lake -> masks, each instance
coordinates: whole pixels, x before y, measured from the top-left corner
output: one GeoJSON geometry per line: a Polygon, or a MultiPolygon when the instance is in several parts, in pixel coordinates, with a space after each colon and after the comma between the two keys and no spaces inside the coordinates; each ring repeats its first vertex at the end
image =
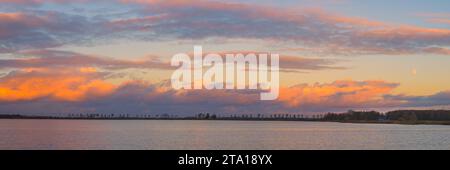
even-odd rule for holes
{"type": "Polygon", "coordinates": [[[259,149],[280,150],[313,149],[446,149],[450,149],[450,126],[436,125],[406,125],[384,124],[360,124],[321,122],[271,121],[213,121],[191,120],[11,120],[0,120],[0,149],[129,149],[135,150],[148,149],[239,149],[259,149]]]}

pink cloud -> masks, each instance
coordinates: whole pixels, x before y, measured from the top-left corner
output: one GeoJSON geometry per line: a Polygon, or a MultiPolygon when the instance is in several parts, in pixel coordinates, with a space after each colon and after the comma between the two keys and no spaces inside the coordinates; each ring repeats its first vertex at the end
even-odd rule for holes
{"type": "Polygon", "coordinates": [[[185,1],[181,0],[175,1],[166,1],[152,0],[148,1],[138,0],[125,0],[124,3],[134,3],[143,4],[149,13],[158,13],[163,15],[151,15],[155,17],[149,23],[136,18],[133,26],[139,30],[148,30],[163,35],[173,31],[178,38],[193,39],[201,39],[210,37],[265,39],[284,41],[291,41],[302,47],[315,48],[322,48],[321,52],[351,54],[355,53],[376,54],[409,54],[427,52],[424,49],[434,46],[443,47],[450,45],[450,30],[446,29],[429,28],[407,25],[386,23],[355,17],[349,17],[327,12],[320,9],[284,9],[252,4],[220,2],[216,1],[185,1]],[[164,15],[164,19],[159,18],[164,15]]]}
{"type": "Polygon", "coordinates": [[[436,23],[450,24],[450,19],[436,18],[432,18],[434,19],[428,19],[429,22],[436,23]]]}
{"type": "Polygon", "coordinates": [[[16,12],[18,13],[0,13],[0,38],[5,38],[15,36],[19,36],[19,34],[24,33],[21,31],[28,29],[35,29],[45,25],[46,24],[48,24],[48,22],[45,18],[29,15],[22,13],[16,12]]]}
{"type": "MultiPolygon", "coordinates": [[[[12,52],[25,49],[36,49],[81,43],[86,40],[95,39],[113,39],[122,36],[149,41],[180,40],[193,40],[214,38],[225,39],[248,39],[269,40],[273,42],[285,42],[296,48],[313,49],[320,49],[313,52],[340,54],[406,54],[427,53],[427,48],[434,47],[444,48],[450,45],[450,30],[380,22],[358,17],[345,16],[325,11],[321,9],[310,9],[282,8],[253,4],[202,0],[198,1],[184,0],[117,0],[123,5],[131,5],[130,15],[107,16],[99,20],[86,16],[46,11],[7,13],[0,13],[0,37],[9,39],[0,40],[0,52],[12,52]]],[[[16,1],[8,0],[3,3],[43,3],[39,0],[27,1],[16,1]]],[[[68,1],[45,1],[52,3],[69,3],[68,1]]]]}
{"type": "MultiPolygon", "coordinates": [[[[4,59],[0,59],[0,68],[7,68],[11,69],[22,68],[46,68],[53,67],[51,68],[68,67],[96,67],[106,69],[116,70],[133,68],[142,69],[150,69],[173,70],[177,68],[172,67],[168,61],[163,61],[158,57],[150,55],[147,58],[138,60],[124,60],[114,59],[107,57],[96,56],[64,51],[46,50],[31,50],[29,51],[24,51],[17,53],[24,56],[24,58],[4,59]]],[[[299,56],[280,55],[280,67],[282,72],[298,72],[308,70],[330,70],[347,69],[344,67],[336,65],[341,61],[323,58],[310,58],[299,56]]],[[[218,52],[221,56],[225,57],[226,54],[242,54],[246,55],[250,53],[259,54],[266,52],[248,51],[236,51],[234,52],[218,52]]],[[[224,57],[222,61],[226,61],[224,57]]],[[[208,53],[203,54],[207,55],[208,53]]]]}

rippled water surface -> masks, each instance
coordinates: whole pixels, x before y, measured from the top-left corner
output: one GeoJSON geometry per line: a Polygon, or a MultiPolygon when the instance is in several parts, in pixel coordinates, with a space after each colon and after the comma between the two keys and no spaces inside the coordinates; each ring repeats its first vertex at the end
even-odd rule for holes
{"type": "Polygon", "coordinates": [[[290,149],[430,149],[450,149],[450,126],[430,125],[402,125],[380,124],[353,124],[318,122],[259,121],[208,121],[174,120],[0,120],[0,149],[290,149]]]}

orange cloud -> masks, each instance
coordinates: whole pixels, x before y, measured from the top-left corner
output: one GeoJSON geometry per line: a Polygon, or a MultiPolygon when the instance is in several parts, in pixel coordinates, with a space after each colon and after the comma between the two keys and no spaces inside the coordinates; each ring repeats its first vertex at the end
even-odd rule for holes
{"type": "MultiPolygon", "coordinates": [[[[90,67],[82,67],[80,68],[26,68],[12,72],[0,79],[0,101],[25,101],[43,98],[47,98],[59,101],[70,101],[74,102],[87,100],[98,97],[110,97],[116,95],[139,95],[134,96],[148,102],[157,102],[164,99],[174,104],[179,103],[190,104],[209,103],[217,103],[238,105],[253,104],[258,104],[260,91],[256,90],[237,91],[233,90],[173,90],[169,82],[163,82],[158,85],[137,81],[125,82],[120,85],[115,85],[104,80],[103,75],[94,68],[90,67]]],[[[303,84],[290,87],[284,87],[280,89],[280,95],[278,100],[273,102],[282,104],[291,108],[300,108],[304,106],[316,105],[331,106],[350,106],[374,102],[382,99],[382,95],[389,94],[399,84],[380,81],[337,81],[327,84],[319,84],[309,85],[303,84]]]]}
{"type": "Polygon", "coordinates": [[[46,70],[42,68],[35,69],[31,68],[10,73],[4,77],[0,78],[0,111],[27,113],[70,113],[79,112],[108,113],[152,113],[156,114],[171,113],[188,115],[201,112],[237,114],[242,113],[321,113],[331,111],[344,111],[348,109],[380,108],[410,106],[432,106],[438,104],[448,104],[449,98],[448,92],[438,94],[430,96],[415,96],[391,95],[392,90],[399,84],[380,81],[357,81],[343,80],[330,83],[309,85],[305,84],[281,88],[279,100],[269,101],[259,101],[260,90],[175,90],[171,88],[170,81],[165,81],[155,84],[137,81],[126,82],[119,85],[114,85],[104,81],[100,74],[89,68],[58,70],[46,70]]]}
{"type": "Polygon", "coordinates": [[[399,85],[395,83],[389,83],[382,81],[337,81],[327,84],[320,84],[308,85],[304,84],[280,89],[280,95],[279,100],[289,107],[295,107],[300,108],[306,106],[314,105],[326,107],[352,106],[368,103],[373,103],[382,100],[382,96],[389,93],[399,85]]]}
{"type": "Polygon", "coordinates": [[[8,75],[0,80],[0,101],[14,101],[33,100],[41,98],[48,98],[61,101],[79,101],[94,97],[104,96],[111,93],[115,88],[115,86],[98,78],[93,70],[85,68],[78,71],[74,70],[57,70],[35,69],[26,69],[23,71],[17,71],[8,75]]]}

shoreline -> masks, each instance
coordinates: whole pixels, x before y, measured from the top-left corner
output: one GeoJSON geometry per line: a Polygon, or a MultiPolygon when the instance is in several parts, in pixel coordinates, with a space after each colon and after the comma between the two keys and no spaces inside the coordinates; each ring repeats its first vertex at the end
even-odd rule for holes
{"type": "Polygon", "coordinates": [[[388,124],[411,125],[450,125],[450,121],[420,121],[422,120],[414,121],[403,121],[385,120],[381,121],[361,120],[357,120],[335,121],[330,121],[311,119],[256,119],[258,118],[252,119],[247,119],[225,118],[208,119],[186,118],[78,118],[56,117],[44,117],[24,116],[19,117],[0,117],[0,120],[8,120],[6,119],[15,120],[182,120],[215,121],[291,121],[314,122],[327,122],[344,123],[367,124],[388,124]]]}
{"type": "Polygon", "coordinates": [[[347,121],[324,121],[327,122],[331,122],[348,123],[367,124],[391,124],[410,125],[450,125],[450,121],[420,121],[422,120],[414,121],[395,121],[391,120],[383,121],[376,121],[358,120],[351,120],[347,121]]]}

